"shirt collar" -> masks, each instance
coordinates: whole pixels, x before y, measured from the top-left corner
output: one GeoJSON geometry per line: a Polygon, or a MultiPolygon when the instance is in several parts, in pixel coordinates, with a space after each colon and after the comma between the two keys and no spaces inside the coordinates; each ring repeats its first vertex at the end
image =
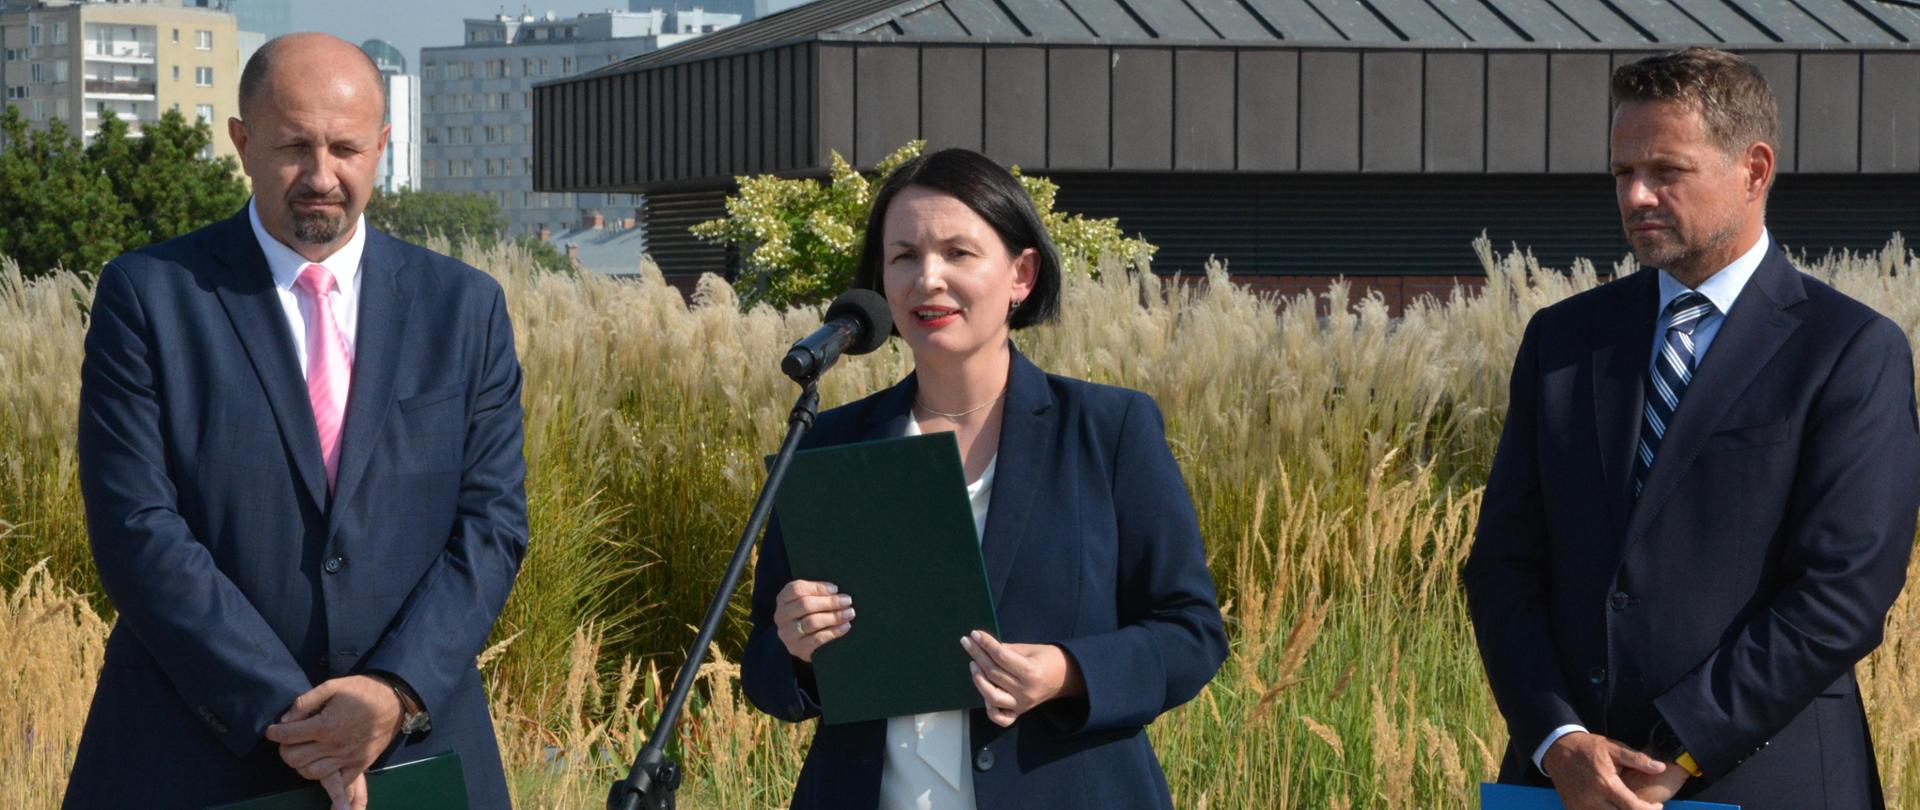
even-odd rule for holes
{"type": "MultiPolygon", "coordinates": [[[[1710,277],[1695,290],[1708,298],[1723,316],[1728,314],[1739,295],[1761,264],[1771,243],[1770,233],[1763,229],[1761,236],[1747,252],[1710,277]]],[[[1674,299],[1690,290],[1662,268],[1658,273],[1660,298],[1658,312],[1663,312],[1674,299]]]]}
{"type": "MultiPolygon", "coordinates": [[[[301,271],[309,261],[266,231],[257,213],[257,200],[250,198],[247,209],[250,225],[266,259],[276,286],[290,292],[301,271]]],[[[353,233],[347,243],[319,263],[331,272],[342,295],[349,295],[358,283],[367,230],[364,213],[356,222],[353,233]]]]}

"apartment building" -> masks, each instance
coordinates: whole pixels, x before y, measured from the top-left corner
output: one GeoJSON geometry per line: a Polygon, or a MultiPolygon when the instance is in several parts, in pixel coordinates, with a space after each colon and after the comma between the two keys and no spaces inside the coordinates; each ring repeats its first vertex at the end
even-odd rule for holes
{"type": "Polygon", "coordinates": [[[573,17],[521,15],[465,20],[463,45],[421,49],[422,158],[420,187],[429,190],[485,194],[496,200],[508,220],[510,236],[531,236],[579,229],[595,213],[612,222],[633,219],[641,198],[631,194],[584,194],[535,192],[532,181],[532,87],[540,82],[578,74],[739,23],[742,15],[658,10],[590,13],[573,17]]]}
{"type": "Polygon", "coordinates": [[[212,9],[182,7],[179,2],[45,0],[41,2],[12,2],[0,7],[0,82],[6,104],[19,110],[33,127],[43,128],[57,118],[89,142],[107,116],[121,118],[135,137],[167,109],[178,109],[190,120],[197,116],[215,127],[211,154],[234,155],[232,144],[222,134],[226,119],[237,114],[237,91],[240,69],[237,26],[233,15],[212,9]]]}
{"type": "Polygon", "coordinates": [[[384,191],[393,192],[408,188],[418,188],[421,169],[421,149],[420,83],[418,78],[408,73],[406,59],[399,49],[383,39],[370,39],[359,46],[379,68],[386,91],[386,122],[390,125],[389,141],[375,180],[376,186],[384,191]]]}

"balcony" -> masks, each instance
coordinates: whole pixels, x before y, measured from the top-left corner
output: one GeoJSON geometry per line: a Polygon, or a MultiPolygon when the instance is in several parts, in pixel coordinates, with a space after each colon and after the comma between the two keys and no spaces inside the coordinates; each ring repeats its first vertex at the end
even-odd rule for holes
{"type": "Polygon", "coordinates": [[[85,81],[85,93],[89,96],[100,96],[147,100],[154,100],[157,92],[157,82],[152,80],[103,80],[90,78],[85,81]]]}
{"type": "Polygon", "coordinates": [[[110,42],[88,41],[83,48],[83,56],[86,60],[133,64],[155,64],[156,47],[151,43],[139,42],[110,42]]]}

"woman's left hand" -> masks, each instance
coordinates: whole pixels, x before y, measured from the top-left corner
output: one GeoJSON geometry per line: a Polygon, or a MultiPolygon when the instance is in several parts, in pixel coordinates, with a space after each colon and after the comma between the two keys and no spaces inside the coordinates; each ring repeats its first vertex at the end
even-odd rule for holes
{"type": "Polygon", "coordinates": [[[985,631],[975,630],[960,641],[972,659],[969,666],[974,684],[985,700],[988,719],[1003,727],[1011,726],[1020,715],[1054,698],[1082,694],[1084,686],[1076,665],[1061,647],[1049,644],[1002,643],[985,631]]]}

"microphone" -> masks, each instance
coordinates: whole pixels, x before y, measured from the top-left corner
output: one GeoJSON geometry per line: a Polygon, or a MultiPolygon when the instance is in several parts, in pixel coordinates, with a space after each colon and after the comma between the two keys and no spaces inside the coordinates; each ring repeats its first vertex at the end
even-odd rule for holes
{"type": "Polygon", "coordinates": [[[826,311],[823,324],[807,337],[795,342],[781,362],[781,370],[795,381],[803,384],[824,374],[842,354],[855,355],[872,352],[884,343],[892,331],[892,320],[887,304],[882,296],[868,289],[853,289],[836,298],[826,311]]]}

